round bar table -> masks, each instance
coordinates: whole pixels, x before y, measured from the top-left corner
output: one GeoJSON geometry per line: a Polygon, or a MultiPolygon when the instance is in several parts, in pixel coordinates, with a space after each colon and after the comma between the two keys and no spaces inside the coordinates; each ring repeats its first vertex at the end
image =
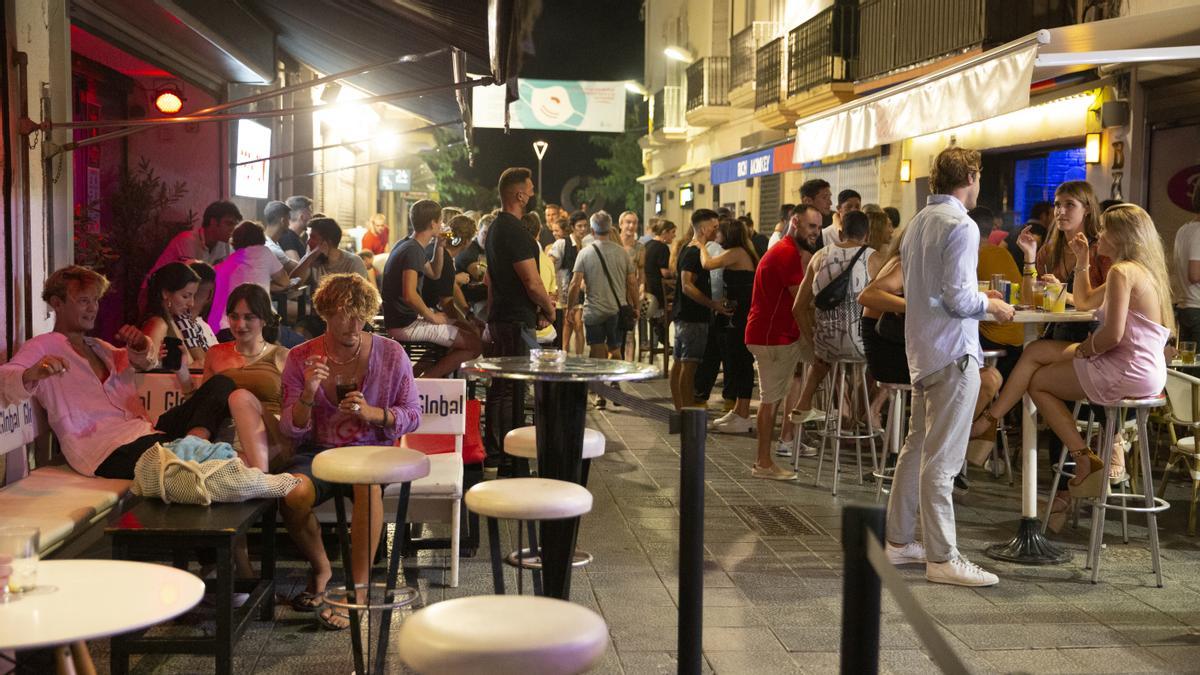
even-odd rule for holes
{"type": "MultiPolygon", "coordinates": [[[[1037,433],[1036,408],[1028,394],[1023,395],[1021,439],[1022,455],[1022,510],[1017,533],[1010,541],[990,545],[985,551],[986,555],[994,559],[1022,564],[1038,565],[1066,563],[1071,558],[1070,554],[1046,539],[1041,533],[1037,509],[1037,433]]],[[[1024,324],[1024,341],[1025,347],[1040,337],[1039,324],[1089,322],[1094,320],[1094,311],[1047,312],[1038,310],[1020,310],[1015,312],[1013,323],[1024,324]]]]}
{"type": "Polygon", "coordinates": [[[174,618],[193,608],[201,600],[205,587],[203,581],[194,575],[170,566],[137,562],[91,559],[42,561],[38,562],[38,583],[44,590],[35,590],[10,603],[0,604],[0,650],[23,650],[66,645],[147,628],[174,618]]]}
{"type": "MultiPolygon", "coordinates": [[[[614,382],[650,379],[659,375],[659,369],[652,365],[619,360],[569,357],[561,364],[536,363],[527,356],[477,358],[462,365],[464,372],[474,376],[531,381],[535,382],[535,414],[538,472],[541,477],[582,483],[582,457],[589,382],[614,382]]],[[[540,522],[540,544],[542,551],[544,592],[546,596],[569,599],[571,566],[578,530],[579,518],[540,522]]]]}

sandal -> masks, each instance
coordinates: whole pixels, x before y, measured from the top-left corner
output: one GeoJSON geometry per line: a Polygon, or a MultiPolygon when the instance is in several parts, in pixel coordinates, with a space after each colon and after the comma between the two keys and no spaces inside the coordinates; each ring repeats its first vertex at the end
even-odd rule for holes
{"type": "Polygon", "coordinates": [[[1102,471],[1104,467],[1102,460],[1089,448],[1069,451],[1071,455],[1076,461],[1076,473],[1078,474],[1083,459],[1087,460],[1090,470],[1085,476],[1070,479],[1067,486],[1070,495],[1075,498],[1096,498],[1100,497],[1103,485],[1103,478],[1102,471]]]}
{"type": "Polygon", "coordinates": [[[990,455],[995,445],[996,430],[998,425],[998,419],[986,408],[974,419],[973,424],[981,419],[988,420],[988,426],[980,435],[971,437],[968,442],[967,451],[967,458],[969,463],[976,466],[982,466],[990,455]]]}
{"type": "Polygon", "coordinates": [[[298,612],[315,612],[323,603],[324,593],[314,593],[306,591],[302,591],[291,599],[289,603],[292,609],[298,612]]]}
{"type": "Polygon", "coordinates": [[[1067,518],[1070,513],[1072,501],[1066,494],[1060,492],[1055,496],[1050,505],[1050,510],[1047,521],[1047,528],[1056,534],[1060,533],[1066,522],[1067,518]]]}
{"type": "Polygon", "coordinates": [[[314,614],[319,625],[326,630],[335,631],[346,630],[350,625],[350,619],[348,611],[344,610],[339,610],[332,607],[326,607],[328,612],[323,610],[314,614]],[[337,621],[345,621],[341,624],[337,621]]]}
{"type": "Polygon", "coordinates": [[[1130,478],[1125,468],[1125,456],[1126,444],[1123,437],[1118,436],[1113,446],[1112,460],[1109,471],[1109,476],[1110,484],[1119,484],[1124,482],[1130,478]]]}

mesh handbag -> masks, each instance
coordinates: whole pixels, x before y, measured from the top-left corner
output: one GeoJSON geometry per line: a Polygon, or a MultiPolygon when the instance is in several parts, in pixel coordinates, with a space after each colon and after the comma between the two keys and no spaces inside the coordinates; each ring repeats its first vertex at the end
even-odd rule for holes
{"type": "Polygon", "coordinates": [[[132,490],[135,495],[160,498],[165,502],[204,505],[214,503],[239,502],[251,499],[282,497],[299,484],[299,480],[291,475],[266,474],[257,468],[247,467],[240,458],[199,462],[182,460],[170,450],[157,443],[142,454],[136,464],[132,490]]]}

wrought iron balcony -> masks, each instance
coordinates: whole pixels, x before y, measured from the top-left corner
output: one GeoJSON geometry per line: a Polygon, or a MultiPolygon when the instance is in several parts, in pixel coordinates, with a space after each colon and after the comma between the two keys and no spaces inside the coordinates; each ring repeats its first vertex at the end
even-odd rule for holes
{"type": "Polygon", "coordinates": [[[752,23],[731,38],[730,75],[730,85],[732,89],[755,81],[756,63],[756,53],[758,48],[770,41],[779,28],[777,22],[758,21],[752,23]]]}
{"type": "Polygon", "coordinates": [[[783,68],[785,64],[784,52],[787,40],[784,35],[769,42],[756,51],[755,82],[755,109],[760,109],[779,102],[783,81],[783,68]]]}
{"type": "Polygon", "coordinates": [[[730,57],[712,56],[699,59],[688,66],[686,75],[687,81],[687,112],[706,106],[729,106],[728,96],[730,87],[730,57]]]}
{"type": "Polygon", "coordinates": [[[684,133],[686,129],[684,102],[682,87],[678,86],[666,86],[656,92],[651,99],[650,129],[652,135],[656,133],[667,134],[684,133]]]}
{"type": "Polygon", "coordinates": [[[795,96],[819,86],[837,82],[852,82],[855,78],[858,53],[858,7],[853,5],[836,5],[818,13],[811,19],[791,30],[788,38],[787,97],[795,96]]]}
{"type": "Polygon", "coordinates": [[[1073,22],[1074,0],[860,0],[859,8],[862,40],[860,47],[857,79],[864,80],[978,47],[986,49],[1043,29],[1067,25],[1073,22]]]}

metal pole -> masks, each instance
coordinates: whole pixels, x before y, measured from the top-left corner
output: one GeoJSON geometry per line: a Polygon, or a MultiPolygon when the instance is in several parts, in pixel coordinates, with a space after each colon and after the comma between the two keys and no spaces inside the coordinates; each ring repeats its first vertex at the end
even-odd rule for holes
{"type": "Polygon", "coordinates": [[[540,155],[538,158],[538,179],[537,192],[538,196],[542,201],[543,207],[545,206],[546,200],[542,190],[542,159],[540,155]]]}
{"type": "Polygon", "coordinates": [[[707,417],[704,410],[697,408],[686,408],[681,412],[682,424],[680,474],[680,523],[678,636],[677,641],[678,672],[682,675],[700,675],[703,663],[702,653],[703,601],[704,467],[707,417]]]}
{"type": "Polygon", "coordinates": [[[851,504],[842,510],[842,541],[844,556],[843,605],[840,672],[844,675],[873,675],[878,672],[880,637],[881,582],[868,558],[866,544],[868,531],[882,543],[886,511],[883,506],[851,504]]]}

